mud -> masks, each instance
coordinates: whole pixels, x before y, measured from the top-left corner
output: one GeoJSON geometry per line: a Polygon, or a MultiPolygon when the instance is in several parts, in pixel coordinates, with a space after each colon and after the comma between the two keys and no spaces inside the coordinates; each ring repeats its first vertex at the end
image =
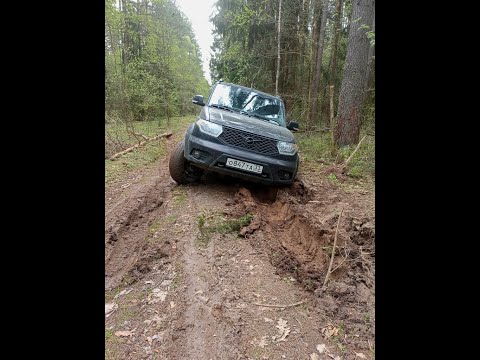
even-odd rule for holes
{"type": "MultiPolygon", "coordinates": [[[[118,303],[118,310],[106,319],[106,358],[127,359],[308,359],[318,344],[325,344],[329,352],[319,355],[321,360],[337,356],[353,360],[360,351],[369,359],[374,357],[375,329],[375,237],[374,193],[360,188],[344,189],[315,174],[305,174],[289,188],[276,188],[260,186],[210,174],[203,177],[200,183],[188,186],[177,186],[169,176],[167,158],[135,174],[130,174],[106,189],[105,248],[105,276],[106,302],[118,303]],[[254,215],[252,222],[237,234],[215,234],[203,248],[198,242],[198,215],[206,211],[215,211],[229,218],[238,218],[248,213],[254,215]],[[343,207],[344,211],[340,223],[332,273],[326,287],[322,287],[330,261],[339,214],[343,207]],[[286,321],[289,332],[285,339],[279,342],[279,321],[286,321]],[[132,331],[133,335],[125,338],[114,335],[117,330],[132,331]],[[303,301],[301,305],[282,308],[274,304],[294,304],[303,301]],[[130,292],[120,297],[121,290],[130,292]]],[[[177,142],[172,138],[169,147],[177,142]]]]}
{"type": "Polygon", "coordinates": [[[374,307],[374,297],[375,237],[373,209],[368,209],[366,217],[364,207],[352,198],[348,198],[337,189],[333,192],[331,186],[319,187],[314,192],[299,181],[290,188],[279,190],[275,202],[264,201],[257,193],[241,187],[235,195],[230,215],[234,216],[246,212],[256,214],[253,222],[241,232],[256,250],[268,255],[269,260],[280,276],[292,275],[306,290],[316,293],[318,306],[327,316],[341,319],[345,328],[352,332],[361,333],[374,339],[374,329],[372,324],[361,326],[375,318],[374,307]],[[339,228],[337,244],[330,278],[324,290],[323,286],[331,256],[336,228],[340,211],[343,206],[344,211],[339,228]]]}

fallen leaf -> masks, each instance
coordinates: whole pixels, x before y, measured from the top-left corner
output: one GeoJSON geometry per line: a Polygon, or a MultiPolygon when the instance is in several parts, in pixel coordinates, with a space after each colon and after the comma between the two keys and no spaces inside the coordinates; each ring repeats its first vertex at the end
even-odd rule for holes
{"type": "Polygon", "coordinates": [[[159,301],[164,302],[167,294],[168,293],[157,288],[154,288],[149,296],[148,303],[151,304],[157,303],[159,301]],[[153,296],[153,300],[152,298],[153,296]]]}
{"type": "Polygon", "coordinates": [[[170,301],[170,308],[174,308],[175,307],[175,303],[172,301],[170,301]]]}
{"type": "Polygon", "coordinates": [[[319,356],[315,353],[311,353],[313,354],[310,354],[310,360],[319,360],[319,356]]]}
{"type": "Polygon", "coordinates": [[[282,335],[277,341],[278,342],[286,341],[286,338],[289,334],[291,330],[289,329],[291,328],[287,328],[282,335]]]}
{"type": "Polygon", "coordinates": [[[105,305],[105,314],[108,318],[118,307],[119,306],[115,303],[108,303],[106,304],[105,305]]]}
{"type": "Polygon", "coordinates": [[[367,359],[367,357],[362,353],[356,353],[355,351],[355,355],[362,359],[367,359]]]}
{"type": "Polygon", "coordinates": [[[121,337],[126,337],[131,336],[133,335],[133,331],[118,331],[114,333],[116,335],[114,336],[121,337]]]}
{"type": "Polygon", "coordinates": [[[320,344],[316,346],[317,351],[321,354],[323,353],[326,347],[326,345],[324,344],[320,344]]]}
{"type": "Polygon", "coordinates": [[[280,333],[279,335],[275,337],[277,339],[276,342],[286,341],[286,337],[289,335],[290,331],[291,331],[289,327],[287,327],[287,321],[281,318],[280,318],[277,323],[276,327],[279,329],[280,333]]]}
{"type": "Polygon", "coordinates": [[[167,286],[172,285],[170,284],[174,281],[172,280],[163,280],[161,284],[161,286],[167,286]]]}
{"type": "Polygon", "coordinates": [[[160,325],[163,320],[162,318],[161,318],[157,315],[156,315],[149,321],[154,322],[155,322],[157,326],[160,325]]]}
{"type": "Polygon", "coordinates": [[[328,326],[322,329],[321,331],[325,338],[329,338],[333,336],[337,336],[339,331],[338,328],[337,328],[332,325],[328,325],[328,326]]]}
{"type": "Polygon", "coordinates": [[[258,344],[259,347],[264,348],[267,344],[267,336],[263,336],[258,344]]]}
{"type": "Polygon", "coordinates": [[[277,323],[276,327],[281,331],[279,332],[283,332],[285,331],[287,327],[286,324],[287,326],[287,321],[281,318],[280,318],[277,323]]]}

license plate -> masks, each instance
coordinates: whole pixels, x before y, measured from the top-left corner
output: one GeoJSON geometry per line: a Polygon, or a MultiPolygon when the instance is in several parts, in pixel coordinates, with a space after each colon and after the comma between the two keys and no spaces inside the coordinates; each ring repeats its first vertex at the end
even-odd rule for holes
{"type": "Polygon", "coordinates": [[[261,174],[263,169],[263,166],[247,162],[229,158],[227,158],[226,165],[226,166],[243,170],[256,173],[261,174]]]}

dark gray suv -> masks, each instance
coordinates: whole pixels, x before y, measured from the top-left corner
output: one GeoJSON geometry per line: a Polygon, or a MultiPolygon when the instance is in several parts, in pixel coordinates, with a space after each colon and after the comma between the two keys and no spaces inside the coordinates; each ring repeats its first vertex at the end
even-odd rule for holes
{"type": "Polygon", "coordinates": [[[293,121],[286,124],[285,106],[282,100],[278,97],[249,88],[229,83],[219,82],[213,86],[208,101],[204,103],[203,96],[198,95],[193,98],[193,103],[204,106],[196,121],[188,129],[184,138],[171,154],[169,165],[171,177],[179,184],[197,181],[205,170],[220,173],[247,180],[266,184],[291,185],[298,171],[299,161],[295,141],[292,131],[298,130],[298,123],[293,121]]]}

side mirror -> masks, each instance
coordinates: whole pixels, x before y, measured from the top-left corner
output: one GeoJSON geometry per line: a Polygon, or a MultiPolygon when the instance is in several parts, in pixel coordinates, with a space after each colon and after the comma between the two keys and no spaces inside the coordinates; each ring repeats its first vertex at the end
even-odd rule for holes
{"type": "Polygon", "coordinates": [[[192,103],[197,105],[204,106],[205,106],[204,100],[202,95],[195,95],[193,98],[192,103]]]}
{"type": "Polygon", "coordinates": [[[289,121],[289,123],[287,125],[287,129],[291,130],[292,131],[298,131],[299,127],[299,126],[298,122],[291,120],[293,121],[289,121]]]}

